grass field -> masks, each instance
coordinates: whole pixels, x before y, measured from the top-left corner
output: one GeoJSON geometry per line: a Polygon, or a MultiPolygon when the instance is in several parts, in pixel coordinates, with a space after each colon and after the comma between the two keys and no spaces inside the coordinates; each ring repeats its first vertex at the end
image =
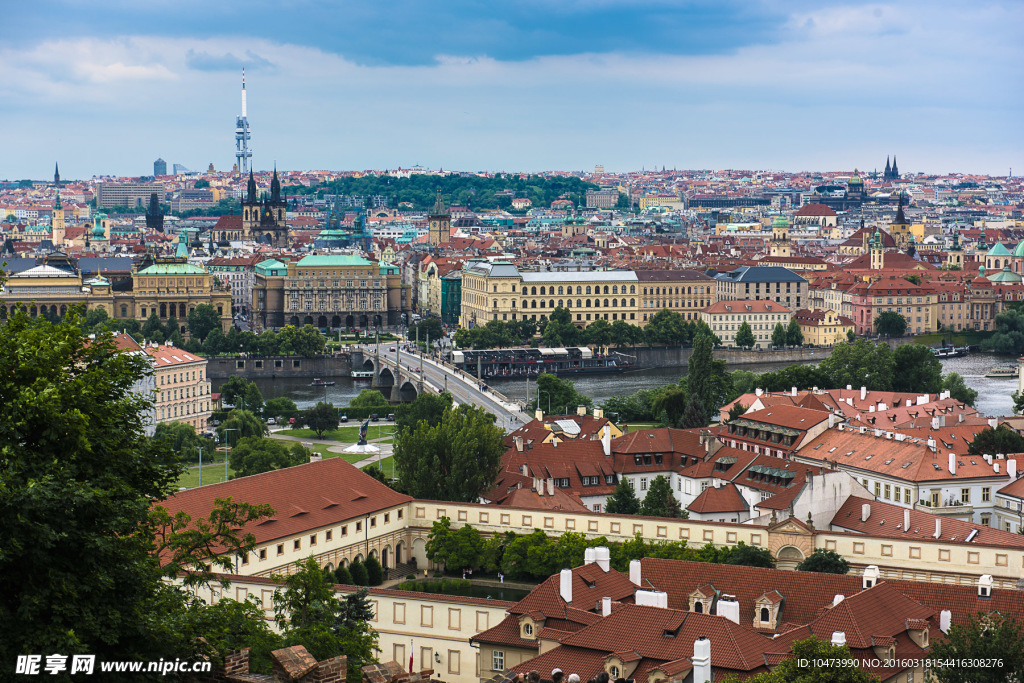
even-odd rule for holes
{"type": "MultiPolygon", "coordinates": [[[[223,461],[221,462],[202,466],[202,482],[204,486],[209,484],[221,482],[224,478],[225,473],[225,469],[223,461]]],[[[192,488],[199,486],[200,474],[200,468],[197,467],[186,470],[179,479],[177,483],[178,487],[192,488]]],[[[235,474],[229,465],[228,470],[228,476],[235,474]]]]}
{"type": "MultiPolygon", "coordinates": [[[[323,437],[318,437],[311,429],[288,429],[274,432],[279,435],[315,440],[333,440],[342,443],[358,443],[359,426],[346,426],[325,432],[323,437]]],[[[367,439],[388,438],[395,428],[391,425],[383,426],[378,429],[372,422],[367,430],[367,439]]]]}
{"type": "MultiPolygon", "coordinates": [[[[380,463],[381,468],[387,477],[392,477],[393,457],[388,456],[382,459],[380,463]]],[[[376,465],[375,461],[372,465],[376,465]]],[[[366,469],[365,467],[362,469],[366,469]]]]}
{"type": "Polygon", "coordinates": [[[624,429],[627,428],[631,432],[639,430],[649,429],[653,429],[658,427],[658,425],[654,423],[630,423],[619,426],[624,429]]]}
{"type": "MultiPolygon", "coordinates": [[[[952,334],[952,344],[956,346],[960,346],[981,344],[993,335],[995,331],[985,331],[965,330],[961,332],[956,332],[952,334]]],[[[931,333],[927,334],[916,335],[913,339],[914,343],[930,346],[940,346],[944,340],[948,342],[951,338],[947,335],[942,333],[931,333]]]]}

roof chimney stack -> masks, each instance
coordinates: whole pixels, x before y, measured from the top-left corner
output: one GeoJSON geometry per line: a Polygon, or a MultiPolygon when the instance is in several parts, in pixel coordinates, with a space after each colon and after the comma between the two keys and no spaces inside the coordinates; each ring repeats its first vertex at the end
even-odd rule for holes
{"type": "Polygon", "coordinates": [[[1011,458],[1007,458],[1007,472],[1011,480],[1015,480],[1017,475],[1017,463],[1015,459],[1011,458]]]}
{"type": "Polygon", "coordinates": [[[601,601],[601,613],[603,617],[609,616],[611,612],[611,597],[603,597],[601,601]]]}
{"type": "Polygon", "coordinates": [[[838,594],[834,596],[833,602],[833,606],[835,606],[842,602],[845,598],[845,596],[840,594],[838,594]]]}
{"type": "Polygon", "coordinates": [[[632,583],[637,586],[641,586],[641,561],[638,559],[632,559],[629,564],[629,578],[632,583]]]}
{"type": "Polygon", "coordinates": [[[867,391],[865,386],[860,387],[860,398],[862,401],[866,399],[866,395],[867,391]]]}
{"type": "Polygon", "coordinates": [[[797,388],[798,387],[795,386],[791,387],[791,395],[794,397],[796,397],[798,392],[797,388]]]}
{"type": "Polygon", "coordinates": [[[845,632],[841,631],[835,631],[832,635],[831,640],[831,644],[837,646],[841,647],[846,645],[846,637],[845,632]]]}
{"type": "Polygon", "coordinates": [[[539,421],[543,421],[544,415],[543,411],[539,409],[538,408],[535,412],[535,419],[539,421]]]}
{"type": "Polygon", "coordinates": [[[728,619],[734,623],[739,624],[740,615],[739,612],[739,603],[734,598],[734,596],[724,596],[716,602],[716,614],[728,619]]]}
{"type": "Polygon", "coordinates": [[[909,532],[910,522],[910,509],[904,509],[904,532],[909,532]]]}
{"type": "Polygon", "coordinates": [[[563,569],[560,573],[560,586],[559,590],[561,598],[567,603],[572,603],[572,583],[573,575],[571,569],[563,569]]]}
{"type": "Polygon", "coordinates": [[[946,634],[949,630],[951,625],[951,610],[942,610],[940,613],[940,631],[946,634]]]}
{"type": "Polygon", "coordinates": [[[610,457],[612,455],[611,446],[611,432],[610,425],[606,424],[602,427],[602,435],[601,439],[603,452],[606,457],[610,457]]]}
{"type": "Polygon", "coordinates": [[[711,683],[712,679],[712,675],[710,653],[710,642],[706,637],[702,637],[694,642],[694,653],[692,658],[693,666],[693,679],[694,683],[711,683]]]}
{"type": "Polygon", "coordinates": [[[579,405],[577,408],[577,416],[581,416],[582,417],[587,415],[587,409],[585,405],[579,405]]]}
{"type": "Polygon", "coordinates": [[[595,551],[595,560],[601,569],[606,573],[610,571],[610,548],[603,546],[601,546],[594,549],[595,551]]]}
{"type": "Polygon", "coordinates": [[[953,453],[948,453],[948,469],[951,475],[956,475],[956,455],[953,453]]]}
{"type": "Polygon", "coordinates": [[[932,538],[939,539],[941,536],[941,517],[937,517],[935,521],[935,531],[932,538]]]}
{"type": "Polygon", "coordinates": [[[871,512],[871,505],[868,503],[863,503],[862,506],[861,521],[865,522],[869,519],[871,512]]]}
{"type": "Polygon", "coordinates": [[[877,565],[870,565],[865,567],[862,579],[862,588],[866,589],[872,587],[877,583],[879,576],[879,569],[877,565]]]}

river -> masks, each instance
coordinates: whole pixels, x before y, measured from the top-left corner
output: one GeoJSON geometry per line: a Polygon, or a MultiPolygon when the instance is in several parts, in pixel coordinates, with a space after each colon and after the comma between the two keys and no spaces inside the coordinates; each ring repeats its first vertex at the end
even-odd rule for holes
{"type": "MultiPolygon", "coordinates": [[[[942,359],[943,373],[956,372],[963,376],[967,385],[980,393],[975,405],[982,414],[994,417],[1012,415],[1012,395],[1017,389],[1017,379],[994,379],[984,377],[985,373],[994,365],[1016,363],[1015,357],[979,353],[957,358],[942,359]]],[[[300,409],[308,408],[325,399],[337,406],[344,406],[363,389],[369,388],[370,382],[365,380],[357,381],[347,377],[335,377],[336,385],[328,387],[311,387],[308,379],[256,379],[256,383],[265,398],[286,396],[294,400],[300,409]]],[[[685,372],[685,368],[667,368],[638,370],[614,375],[598,375],[580,376],[574,380],[578,391],[592,397],[598,405],[611,396],[632,393],[640,389],[655,388],[677,381],[685,372]]],[[[488,384],[512,399],[526,399],[526,383],[522,380],[507,380],[493,379],[488,384]]],[[[759,373],[777,369],[786,364],[732,365],[731,370],[741,369],[759,373]]],[[[531,381],[531,396],[536,385],[531,381]]],[[[552,410],[563,408],[552,406],[552,410]]]]}

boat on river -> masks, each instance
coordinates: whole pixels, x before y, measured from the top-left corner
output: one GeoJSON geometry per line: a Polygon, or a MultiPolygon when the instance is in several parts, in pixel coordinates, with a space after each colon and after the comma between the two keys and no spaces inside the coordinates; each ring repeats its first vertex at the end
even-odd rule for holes
{"type": "Polygon", "coordinates": [[[1008,379],[1018,378],[1019,374],[1018,365],[999,365],[993,367],[986,373],[985,377],[989,378],[1008,379]]]}
{"type": "Polygon", "coordinates": [[[311,386],[331,386],[335,385],[335,381],[320,379],[322,378],[314,378],[312,382],[311,381],[311,386]]]}

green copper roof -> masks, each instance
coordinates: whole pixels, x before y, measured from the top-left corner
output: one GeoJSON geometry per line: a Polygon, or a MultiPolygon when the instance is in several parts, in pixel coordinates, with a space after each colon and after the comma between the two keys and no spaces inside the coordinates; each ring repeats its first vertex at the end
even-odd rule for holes
{"type": "Polygon", "coordinates": [[[788,222],[785,217],[780,215],[780,216],[776,217],[772,223],[772,227],[788,227],[788,222]]]}
{"type": "Polygon", "coordinates": [[[988,279],[993,282],[1016,283],[1020,283],[1024,278],[1017,274],[1010,271],[1009,267],[1004,267],[1002,270],[989,276],[988,279]]]}
{"type": "Polygon", "coordinates": [[[1013,257],[1024,257],[1024,242],[1020,242],[1016,247],[1013,253],[1013,257]]]}
{"type": "Polygon", "coordinates": [[[327,255],[310,255],[301,259],[296,265],[302,267],[349,267],[370,266],[371,262],[359,256],[345,254],[343,255],[329,254],[327,255]]]}
{"type": "Polygon", "coordinates": [[[1002,243],[998,242],[987,252],[987,256],[1010,256],[1011,253],[1002,243]]]}
{"type": "Polygon", "coordinates": [[[200,266],[187,263],[156,263],[138,272],[141,275],[199,275],[206,274],[206,270],[200,266]]]}
{"type": "Polygon", "coordinates": [[[279,260],[274,259],[271,259],[258,263],[255,267],[256,272],[266,275],[276,273],[271,273],[271,271],[282,271],[275,274],[283,275],[287,275],[287,265],[279,260]]]}

